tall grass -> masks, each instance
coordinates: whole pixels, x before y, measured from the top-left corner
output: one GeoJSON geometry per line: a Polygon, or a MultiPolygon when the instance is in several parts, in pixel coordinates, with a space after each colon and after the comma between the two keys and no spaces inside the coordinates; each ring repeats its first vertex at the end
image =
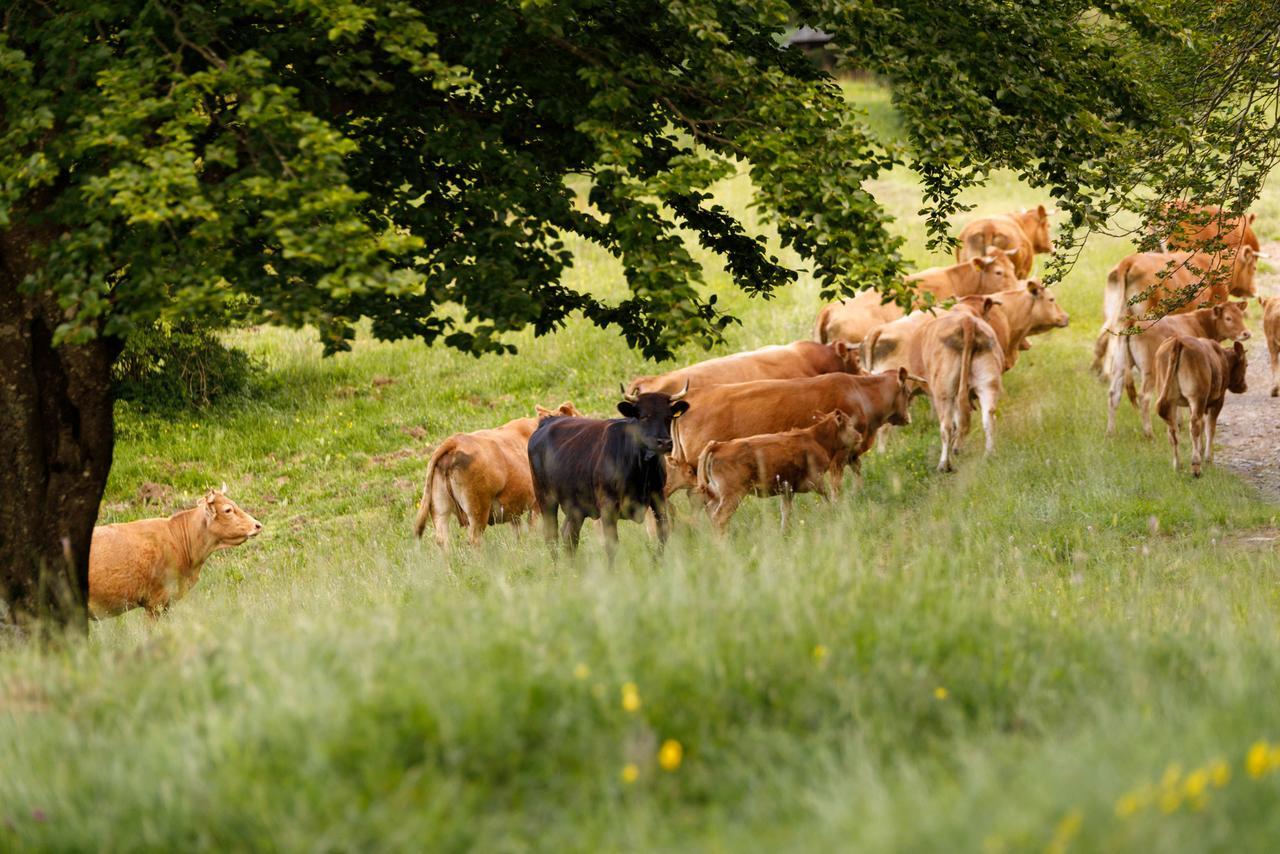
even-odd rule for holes
{"type": "MultiPolygon", "coordinates": [[[[267,527],[259,540],[212,558],[198,587],[158,623],[137,614],[93,626],[89,642],[60,650],[0,649],[0,848],[567,849],[1021,850],[1068,842],[1084,849],[1269,849],[1280,833],[1277,775],[1244,757],[1256,739],[1280,736],[1280,611],[1273,541],[1277,513],[1234,477],[1213,469],[1198,483],[1171,470],[1165,445],[1143,440],[1128,410],[1116,440],[1103,439],[1104,391],[1086,372],[1106,270],[1129,250],[1122,242],[1096,240],[1057,291],[1073,327],[1038,339],[1007,379],[995,456],[983,459],[974,440],[954,476],[936,476],[937,430],[925,407],[888,453],[867,458],[863,488],[833,506],[802,495],[792,530],[780,531],[775,503],[748,502],[723,541],[685,511],[668,550],[659,558],[638,526],[624,526],[618,562],[610,569],[593,534],[576,560],[552,561],[538,538],[495,527],[478,549],[413,542],[409,528],[429,445],[451,432],[493,425],[566,398],[601,416],[612,410],[618,381],[652,369],[609,334],[579,323],[548,339],[523,338],[518,357],[474,359],[436,348],[358,340],[354,353],[322,361],[312,336],[267,328],[236,333],[234,341],[268,364],[274,391],[215,413],[169,419],[120,407],[120,441],[102,518],[111,522],[169,511],[221,480],[267,527]],[[1194,771],[1221,759],[1230,773],[1195,794],[1194,771]],[[149,480],[177,490],[161,508],[136,499],[149,480]],[[679,768],[662,769],[656,753],[668,738],[683,746],[679,768]],[[639,692],[639,708],[623,708],[625,684],[639,692]]],[[[818,288],[806,278],[768,304],[746,300],[712,267],[707,281],[742,318],[723,351],[807,336],[818,288]]],[[[927,263],[911,180],[900,176],[877,185],[917,261],[927,263]]],[[[620,274],[606,254],[580,246],[574,283],[621,292],[620,274]]],[[[984,213],[1043,200],[1004,175],[972,197],[984,213]]],[[[750,188],[742,177],[720,187],[718,201],[745,211],[750,188]]],[[[874,120],[888,121],[881,94],[864,88],[874,120]]]]}

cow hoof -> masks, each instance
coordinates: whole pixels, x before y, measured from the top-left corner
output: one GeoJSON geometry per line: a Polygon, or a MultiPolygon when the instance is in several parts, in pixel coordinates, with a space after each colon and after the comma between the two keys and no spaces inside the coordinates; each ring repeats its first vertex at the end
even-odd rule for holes
{"type": "Polygon", "coordinates": [[[1271,388],[1270,396],[1275,397],[1280,397],[1280,386],[1271,388]]]}

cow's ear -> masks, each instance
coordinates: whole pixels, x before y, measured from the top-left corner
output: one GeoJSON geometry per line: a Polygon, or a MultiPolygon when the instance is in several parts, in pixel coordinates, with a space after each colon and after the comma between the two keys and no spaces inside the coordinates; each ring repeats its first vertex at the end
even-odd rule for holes
{"type": "Polygon", "coordinates": [[[988,297],[983,300],[982,315],[985,319],[989,314],[993,306],[1000,304],[997,300],[988,297]]]}
{"type": "Polygon", "coordinates": [[[1048,213],[1044,205],[1040,204],[1037,209],[1038,216],[1042,219],[1048,219],[1048,213]]]}
{"type": "Polygon", "coordinates": [[[1040,284],[1035,280],[1028,280],[1026,289],[1036,300],[1042,296],[1042,289],[1040,284]]]}
{"type": "Polygon", "coordinates": [[[991,263],[982,257],[979,257],[971,259],[970,263],[975,270],[981,271],[985,269],[986,263],[991,263]]]}
{"type": "Polygon", "coordinates": [[[905,385],[909,376],[909,371],[905,366],[899,367],[898,376],[899,385],[905,385]]]}
{"type": "Polygon", "coordinates": [[[617,408],[620,414],[627,418],[639,418],[639,409],[632,403],[628,401],[622,401],[618,403],[617,408]]]}
{"type": "Polygon", "coordinates": [[[1242,343],[1238,340],[1234,342],[1233,347],[1234,352],[1236,353],[1238,357],[1243,357],[1245,354],[1245,349],[1242,343]]]}
{"type": "Polygon", "coordinates": [[[1234,304],[1236,304],[1242,312],[1246,311],[1248,306],[1247,300],[1242,300],[1234,304]]]}
{"type": "Polygon", "coordinates": [[[1251,226],[1256,219],[1256,213],[1249,213],[1246,218],[1246,224],[1251,226]]]}
{"type": "Polygon", "coordinates": [[[535,403],[535,414],[537,418],[541,419],[555,414],[555,412],[535,403]]]}
{"type": "Polygon", "coordinates": [[[690,406],[688,402],[683,400],[679,400],[671,404],[671,411],[673,419],[680,417],[688,411],[690,406]]]}
{"type": "Polygon", "coordinates": [[[1212,307],[1212,311],[1215,318],[1221,318],[1223,314],[1223,310],[1224,308],[1223,304],[1218,304],[1212,307]]]}

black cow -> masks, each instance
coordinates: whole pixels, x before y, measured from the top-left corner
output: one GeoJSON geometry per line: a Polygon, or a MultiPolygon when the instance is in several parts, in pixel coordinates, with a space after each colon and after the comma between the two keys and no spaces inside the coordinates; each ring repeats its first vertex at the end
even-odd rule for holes
{"type": "Polygon", "coordinates": [[[623,418],[607,420],[572,417],[555,417],[544,420],[528,440],[528,452],[536,501],[542,513],[544,535],[553,546],[557,539],[558,511],[564,509],[565,521],[561,533],[570,551],[575,550],[585,517],[602,519],[610,560],[616,548],[618,518],[641,522],[647,509],[654,510],[660,542],[665,543],[670,528],[664,491],[666,479],[664,456],[672,450],[671,421],[688,411],[689,404],[681,399],[688,392],[688,384],[675,396],[662,393],[626,394],[617,407],[623,418]]]}

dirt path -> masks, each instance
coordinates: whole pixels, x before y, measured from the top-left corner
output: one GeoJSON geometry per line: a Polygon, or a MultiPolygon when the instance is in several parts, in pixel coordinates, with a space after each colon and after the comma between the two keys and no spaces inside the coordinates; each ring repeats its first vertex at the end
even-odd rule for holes
{"type": "MultiPolygon", "coordinates": [[[[1251,302],[1247,321],[1253,336],[1249,342],[1248,392],[1243,395],[1229,395],[1218,422],[1215,462],[1240,474],[1253,483],[1268,500],[1280,503],[1280,398],[1270,398],[1271,378],[1267,348],[1261,326],[1261,312],[1255,300],[1251,302]]],[[[1260,274],[1257,281],[1259,295],[1280,295],[1280,274],[1260,274]]],[[[1280,259],[1280,242],[1262,246],[1264,252],[1280,259]]]]}

